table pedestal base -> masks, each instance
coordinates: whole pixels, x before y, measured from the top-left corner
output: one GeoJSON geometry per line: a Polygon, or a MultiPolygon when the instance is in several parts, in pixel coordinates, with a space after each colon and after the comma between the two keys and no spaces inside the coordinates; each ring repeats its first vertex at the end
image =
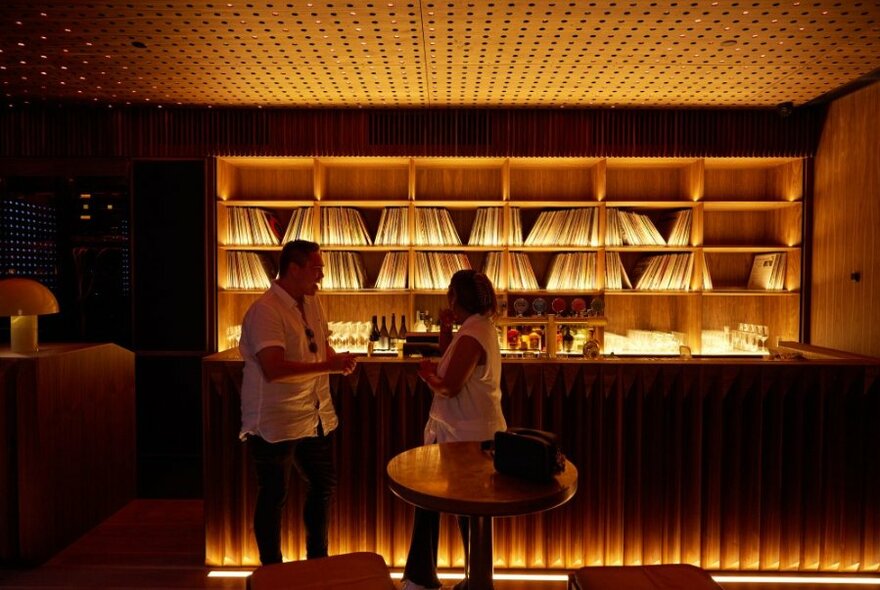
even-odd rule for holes
{"type": "Polygon", "coordinates": [[[489,516],[469,516],[469,553],[466,557],[465,571],[466,581],[462,586],[468,590],[493,590],[493,518],[489,516]]]}

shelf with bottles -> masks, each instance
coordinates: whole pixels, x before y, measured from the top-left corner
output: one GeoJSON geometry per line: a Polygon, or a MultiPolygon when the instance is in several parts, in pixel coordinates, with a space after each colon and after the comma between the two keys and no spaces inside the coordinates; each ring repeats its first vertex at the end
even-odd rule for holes
{"type": "Polygon", "coordinates": [[[603,328],[607,323],[607,319],[601,316],[587,317],[569,317],[551,314],[544,316],[516,316],[500,317],[495,320],[499,330],[499,342],[502,354],[506,356],[543,356],[554,358],[570,356],[575,357],[583,357],[585,353],[584,345],[590,340],[595,341],[597,350],[601,353],[603,336],[603,328]]]}
{"type": "Polygon", "coordinates": [[[499,306],[499,314],[496,323],[500,330],[500,342],[503,354],[509,355],[545,355],[551,358],[568,355],[579,356],[583,355],[583,345],[590,331],[600,350],[603,336],[603,328],[607,323],[607,318],[603,316],[604,306],[601,298],[584,292],[573,295],[556,294],[552,298],[526,293],[509,293],[499,306]],[[579,339],[577,346],[573,348],[574,338],[579,339]]]}
{"type": "Polygon", "coordinates": [[[688,158],[611,158],[607,160],[605,188],[603,200],[610,204],[616,202],[658,202],[669,201],[687,203],[699,199],[702,180],[703,165],[701,159],[688,158]]]}

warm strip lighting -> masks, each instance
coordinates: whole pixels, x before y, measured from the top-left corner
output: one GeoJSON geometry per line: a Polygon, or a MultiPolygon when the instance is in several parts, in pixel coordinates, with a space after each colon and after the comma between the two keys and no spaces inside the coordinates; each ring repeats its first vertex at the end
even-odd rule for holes
{"type": "MultiPolygon", "coordinates": [[[[880,586],[880,577],[822,576],[798,575],[779,576],[767,575],[711,575],[717,583],[762,583],[795,584],[857,585],[869,585],[880,586]]],[[[492,579],[502,581],[545,581],[566,582],[569,578],[568,574],[561,573],[545,574],[513,573],[494,573],[492,579]]],[[[253,574],[253,570],[211,570],[208,574],[208,578],[246,578],[253,574]]],[[[460,580],[464,577],[463,572],[439,572],[437,577],[443,580],[460,580]]],[[[391,579],[402,580],[402,572],[396,571],[390,573],[391,579]]]]}
{"type": "Polygon", "coordinates": [[[715,581],[721,583],[751,583],[808,584],[849,585],[875,585],[880,586],[880,577],[860,577],[793,575],[774,576],[770,575],[711,575],[715,581]]]}
{"type": "Polygon", "coordinates": [[[247,578],[254,572],[251,570],[211,570],[208,574],[208,578],[247,578]]]}
{"type": "MultiPolygon", "coordinates": [[[[493,580],[516,581],[551,581],[566,582],[569,578],[568,574],[564,573],[547,573],[543,574],[537,573],[493,573],[493,580]]],[[[442,580],[449,580],[458,581],[464,578],[464,572],[438,572],[437,577],[442,580]]],[[[394,571],[390,574],[393,579],[402,579],[402,572],[394,571]]]]}

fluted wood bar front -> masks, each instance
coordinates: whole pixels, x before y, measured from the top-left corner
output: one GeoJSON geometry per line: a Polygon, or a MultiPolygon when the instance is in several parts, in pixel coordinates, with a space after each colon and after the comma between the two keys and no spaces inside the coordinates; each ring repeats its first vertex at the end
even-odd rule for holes
{"type": "MultiPolygon", "coordinates": [[[[567,504],[549,512],[500,520],[495,524],[494,558],[497,569],[572,569],[589,565],[636,565],[685,562],[710,570],[879,571],[880,561],[880,365],[868,359],[770,361],[766,360],[689,360],[630,359],[593,362],[566,360],[506,360],[503,372],[503,409],[509,425],[535,427],[559,433],[565,453],[580,473],[578,494],[567,504]]],[[[333,379],[334,400],[342,423],[335,440],[340,479],[331,525],[331,553],[375,551],[397,568],[405,562],[413,510],[388,490],[384,466],[396,453],[420,445],[431,396],[416,374],[417,361],[363,359],[353,375],[333,379]]],[[[250,524],[255,489],[254,475],[243,444],[238,441],[242,361],[234,350],[207,357],[203,363],[206,559],[208,565],[253,565],[259,562],[250,524]]],[[[286,514],[285,558],[300,559],[306,554],[298,517],[303,495],[295,485],[286,514]]],[[[463,556],[454,520],[443,526],[439,559],[441,567],[462,567],[463,556]]]]}
{"type": "Polygon", "coordinates": [[[0,527],[0,564],[34,564],[42,562],[114,513],[136,497],[135,382],[134,353],[113,344],[82,343],[78,344],[41,344],[40,351],[30,354],[18,354],[0,347],[0,527]]]}

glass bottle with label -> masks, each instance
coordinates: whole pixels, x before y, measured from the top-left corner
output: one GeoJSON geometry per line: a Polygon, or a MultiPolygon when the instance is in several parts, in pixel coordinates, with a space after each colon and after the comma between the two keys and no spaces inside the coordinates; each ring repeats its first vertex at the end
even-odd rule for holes
{"type": "Polygon", "coordinates": [[[371,328],[368,340],[368,356],[377,347],[380,339],[380,332],[377,321],[377,316],[373,314],[371,321],[371,328]]]}
{"type": "Polygon", "coordinates": [[[595,333],[594,328],[590,327],[588,330],[588,335],[583,347],[583,354],[584,358],[593,359],[599,359],[601,352],[599,344],[595,337],[595,333]]]}

